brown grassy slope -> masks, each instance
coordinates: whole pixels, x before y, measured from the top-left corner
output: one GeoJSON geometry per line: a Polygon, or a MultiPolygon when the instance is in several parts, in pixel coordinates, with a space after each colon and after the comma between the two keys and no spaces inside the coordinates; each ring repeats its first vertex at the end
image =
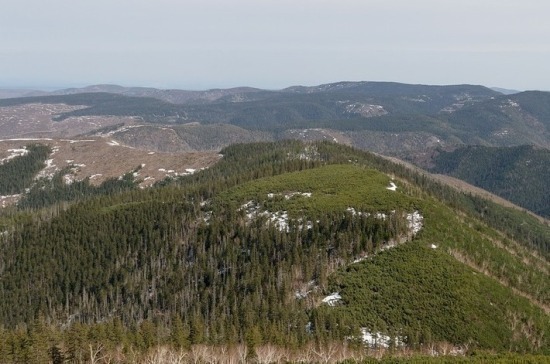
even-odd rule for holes
{"type": "Polygon", "coordinates": [[[43,176],[50,175],[67,166],[75,165],[74,176],[78,181],[90,176],[92,184],[98,184],[108,178],[121,176],[139,166],[143,166],[139,173],[138,179],[143,180],[142,186],[148,186],[167,177],[189,173],[188,169],[198,170],[202,168],[206,168],[218,161],[220,157],[217,152],[165,153],[148,151],[125,146],[109,138],[92,138],[69,140],[62,139],[48,140],[6,140],[0,141],[0,158],[9,155],[8,149],[20,148],[32,143],[39,143],[49,145],[53,150],[49,167],[42,171],[43,176]]]}

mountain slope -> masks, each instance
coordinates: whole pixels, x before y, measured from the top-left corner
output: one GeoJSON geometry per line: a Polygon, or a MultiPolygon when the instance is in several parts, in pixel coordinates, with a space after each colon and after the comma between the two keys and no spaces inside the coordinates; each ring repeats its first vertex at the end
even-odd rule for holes
{"type": "Polygon", "coordinates": [[[548,194],[550,190],[550,151],[546,149],[540,149],[529,146],[502,148],[480,147],[462,147],[451,152],[440,152],[433,160],[434,165],[431,169],[432,172],[446,174],[461,179],[498,195],[530,210],[541,216],[550,217],[550,198],[548,194]]]}
{"type": "Polygon", "coordinates": [[[526,144],[536,145],[546,148],[550,148],[550,111],[549,107],[550,101],[550,92],[529,91],[500,97],[462,109],[450,115],[449,121],[456,130],[465,144],[479,144],[491,146],[510,146],[526,144]]]}
{"type": "Polygon", "coordinates": [[[313,342],[342,342],[350,337],[392,336],[412,348],[445,341],[457,348],[546,353],[550,345],[548,341],[549,271],[550,229],[532,217],[453,190],[415,172],[371,154],[329,143],[286,142],[235,145],[221,151],[224,156],[215,166],[162,187],[98,197],[72,205],[65,210],[50,209],[40,217],[10,216],[13,223],[3,235],[0,318],[9,329],[42,317],[53,325],[59,348],[67,347],[67,355],[76,355],[81,350],[58,339],[79,323],[104,330],[95,337],[108,348],[120,340],[142,350],[160,343],[173,343],[174,335],[180,335],[181,345],[246,343],[251,350],[264,343],[297,348],[313,342]],[[120,334],[108,337],[115,326],[120,334]]]}

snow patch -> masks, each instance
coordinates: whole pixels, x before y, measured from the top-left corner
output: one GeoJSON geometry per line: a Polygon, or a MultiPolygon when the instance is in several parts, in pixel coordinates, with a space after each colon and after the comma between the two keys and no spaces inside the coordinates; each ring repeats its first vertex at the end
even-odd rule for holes
{"type": "Polygon", "coordinates": [[[125,125],[118,128],[105,133],[100,132],[95,134],[94,136],[107,137],[109,137],[117,133],[128,131],[129,129],[142,127],[145,125],[125,125]]]}
{"type": "Polygon", "coordinates": [[[308,198],[312,197],[312,193],[306,192],[291,192],[289,193],[284,194],[280,193],[269,193],[268,192],[267,197],[271,199],[276,197],[278,196],[282,196],[286,199],[284,200],[289,200],[294,197],[298,196],[302,196],[308,198]]]}
{"type": "Polygon", "coordinates": [[[433,244],[431,244],[430,248],[433,249],[437,249],[437,245],[433,244]]]}
{"type": "Polygon", "coordinates": [[[341,297],[339,293],[337,292],[335,292],[323,298],[322,302],[327,304],[330,306],[335,306],[341,302],[341,297]]]}
{"type": "Polygon", "coordinates": [[[95,142],[95,140],[89,139],[85,140],[87,139],[74,140],[68,139],[60,139],[60,141],[69,142],[71,144],[82,142],[95,142]]]}
{"type": "Polygon", "coordinates": [[[269,212],[265,210],[264,214],[268,215],[268,220],[276,227],[281,231],[289,232],[288,214],[287,211],[280,211],[273,213],[269,214],[269,212]]]}
{"type": "Polygon", "coordinates": [[[353,103],[345,106],[345,113],[353,114],[357,114],[361,116],[366,118],[370,117],[381,116],[389,113],[380,105],[367,104],[359,103],[353,103]]]}
{"type": "Polygon", "coordinates": [[[53,159],[49,159],[45,161],[46,165],[46,167],[39,172],[35,178],[35,180],[42,178],[46,178],[51,179],[54,175],[58,169],[57,168],[55,164],[53,164],[54,160],[53,159]]]}
{"type": "MultiPolygon", "coordinates": [[[[379,332],[371,332],[366,328],[360,328],[361,334],[361,338],[364,344],[370,347],[381,347],[388,348],[392,342],[392,338],[379,332]]],[[[398,336],[393,339],[393,343],[396,347],[405,346],[405,338],[398,336]]]]}
{"type": "Polygon", "coordinates": [[[418,212],[420,211],[414,211],[413,213],[409,213],[406,218],[407,218],[409,230],[415,235],[422,229],[423,225],[423,216],[418,212]]]}
{"type": "Polygon", "coordinates": [[[29,152],[27,149],[23,148],[21,149],[8,149],[7,151],[11,153],[9,156],[0,160],[0,164],[2,164],[7,161],[13,159],[17,157],[23,156],[28,154],[29,152]]]}
{"type": "Polygon", "coordinates": [[[281,231],[289,232],[289,219],[287,211],[270,212],[266,210],[264,211],[260,211],[260,205],[252,200],[239,207],[238,211],[245,211],[248,222],[258,217],[267,217],[267,224],[272,224],[276,227],[281,231]]]}
{"type": "Polygon", "coordinates": [[[389,187],[386,187],[386,189],[392,191],[396,191],[397,189],[397,185],[392,181],[391,180],[390,185],[389,187]]]}
{"type": "Polygon", "coordinates": [[[75,178],[74,175],[70,174],[67,174],[63,176],[63,180],[66,185],[70,185],[75,182],[75,178]]]}
{"type": "Polygon", "coordinates": [[[120,144],[116,141],[112,140],[106,143],[109,145],[112,146],[120,146],[120,144]]]}
{"type": "MultiPolygon", "coordinates": [[[[320,158],[320,154],[315,146],[306,146],[302,152],[298,153],[292,153],[290,152],[286,155],[291,159],[296,159],[309,161],[312,160],[317,160],[320,158]]],[[[307,132],[307,128],[303,132],[307,132]]]]}
{"type": "Polygon", "coordinates": [[[13,195],[8,195],[0,196],[0,202],[1,202],[0,206],[3,208],[5,208],[7,206],[12,205],[18,202],[21,196],[21,194],[15,194],[13,195]]]}

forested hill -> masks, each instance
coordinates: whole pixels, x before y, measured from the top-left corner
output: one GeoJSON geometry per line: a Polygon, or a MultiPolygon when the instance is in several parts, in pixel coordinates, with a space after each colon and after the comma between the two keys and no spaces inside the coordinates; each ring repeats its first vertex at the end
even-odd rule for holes
{"type": "Polygon", "coordinates": [[[482,188],[532,211],[541,216],[550,218],[550,150],[528,146],[501,148],[470,146],[457,149],[451,152],[441,151],[432,161],[433,165],[432,172],[450,175],[482,188]]]}
{"type": "Polygon", "coordinates": [[[223,158],[211,168],[145,190],[131,189],[38,210],[10,211],[2,215],[0,263],[0,362],[82,361],[95,358],[133,362],[150,360],[151,355],[182,355],[204,361],[208,355],[238,355],[251,361],[330,361],[365,357],[379,351],[429,353],[473,354],[480,351],[530,353],[543,360],[550,354],[549,289],[550,228],[531,216],[470,195],[460,193],[410,169],[365,152],[332,143],[279,142],[235,145],[222,150],[223,158]],[[268,353],[281,359],[266,360],[268,353]]]}
{"type": "MultiPolygon", "coordinates": [[[[121,122],[128,123],[128,117],[135,123],[150,128],[172,128],[182,141],[180,148],[192,144],[199,150],[213,144],[225,146],[233,142],[235,136],[248,135],[248,140],[261,141],[284,138],[313,139],[334,139],[361,148],[387,154],[418,153],[427,147],[463,144],[477,144],[489,146],[513,146],[527,144],[550,148],[549,120],[550,93],[534,91],[503,95],[482,86],[468,85],[433,86],[378,82],[341,82],[311,87],[291,87],[277,92],[247,88],[201,91],[140,89],[100,86],[67,91],[60,94],[0,100],[0,120],[5,135],[42,135],[45,131],[43,122],[34,129],[20,124],[29,124],[28,118],[17,119],[17,115],[40,112],[40,104],[49,121],[56,121],[52,128],[93,117],[99,124],[110,118],[119,118],[121,122]],[[226,129],[222,135],[212,135],[211,124],[226,129]],[[181,128],[192,123],[194,128],[181,128]],[[46,105],[58,105],[54,109],[46,105]]],[[[114,131],[112,134],[139,148],[139,139],[126,136],[141,129],[114,131]]],[[[99,125],[95,131],[100,134],[106,125],[99,125]]]]}

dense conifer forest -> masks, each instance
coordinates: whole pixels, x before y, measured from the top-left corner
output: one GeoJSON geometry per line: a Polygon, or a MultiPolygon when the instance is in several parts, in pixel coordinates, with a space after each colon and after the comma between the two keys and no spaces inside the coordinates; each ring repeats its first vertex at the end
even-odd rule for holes
{"type": "Polygon", "coordinates": [[[24,149],[25,154],[5,161],[0,164],[0,195],[8,195],[19,194],[31,185],[35,176],[37,175],[39,171],[45,167],[45,162],[51,151],[47,146],[41,145],[29,145],[24,149]]]}
{"type": "Polygon", "coordinates": [[[550,159],[550,150],[528,146],[524,146],[504,148],[496,148],[477,146],[461,147],[451,152],[442,152],[433,160],[434,166],[431,171],[450,175],[492,192],[504,198],[530,210],[541,216],[550,217],[550,159]]]}
{"type": "Polygon", "coordinates": [[[549,277],[550,228],[531,216],[472,195],[462,194],[421,174],[372,154],[336,144],[284,142],[233,145],[221,151],[224,157],[212,168],[174,180],[166,180],[147,190],[138,189],[130,176],[92,188],[87,181],[64,186],[59,175],[36,184],[16,209],[4,209],[0,221],[3,231],[0,237],[0,362],[133,362],[180,356],[181,362],[233,357],[257,362],[357,360],[382,353],[467,354],[474,360],[515,360],[517,354],[533,354],[525,360],[546,360],[550,354],[549,277]],[[377,339],[373,342],[361,340],[368,333],[377,339]],[[501,358],[488,352],[505,353],[501,358]]]}

